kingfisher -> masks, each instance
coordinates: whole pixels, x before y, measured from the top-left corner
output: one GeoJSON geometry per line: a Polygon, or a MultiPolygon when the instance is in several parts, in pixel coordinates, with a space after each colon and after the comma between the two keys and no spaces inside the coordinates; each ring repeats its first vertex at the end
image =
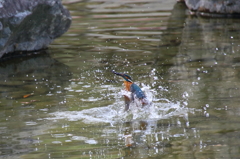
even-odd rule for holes
{"type": "Polygon", "coordinates": [[[131,77],[129,75],[122,73],[115,72],[114,70],[111,72],[123,78],[124,80],[125,90],[131,92],[131,95],[130,99],[127,95],[124,95],[125,103],[125,110],[126,112],[129,108],[130,103],[134,101],[136,99],[140,101],[143,106],[144,106],[148,104],[149,104],[149,102],[145,94],[138,85],[133,82],[131,77]]]}

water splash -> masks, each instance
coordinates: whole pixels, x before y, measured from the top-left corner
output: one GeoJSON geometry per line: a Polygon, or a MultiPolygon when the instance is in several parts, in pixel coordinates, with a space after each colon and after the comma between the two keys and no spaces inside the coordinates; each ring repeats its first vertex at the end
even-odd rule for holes
{"type": "Polygon", "coordinates": [[[86,109],[79,111],[71,111],[57,112],[51,113],[52,117],[47,119],[55,120],[62,119],[66,119],[70,121],[77,121],[81,120],[85,123],[91,124],[98,123],[110,123],[122,121],[126,122],[136,120],[154,120],[170,118],[170,117],[175,116],[187,117],[186,116],[189,110],[185,105],[181,104],[183,102],[172,102],[165,98],[155,99],[156,91],[152,90],[149,86],[143,85],[143,88],[142,88],[151,104],[147,105],[143,107],[138,105],[141,105],[136,101],[132,102],[128,111],[124,111],[124,102],[121,95],[130,95],[128,91],[123,91],[119,92],[116,96],[116,102],[110,105],[104,107],[96,108],[86,109]]]}

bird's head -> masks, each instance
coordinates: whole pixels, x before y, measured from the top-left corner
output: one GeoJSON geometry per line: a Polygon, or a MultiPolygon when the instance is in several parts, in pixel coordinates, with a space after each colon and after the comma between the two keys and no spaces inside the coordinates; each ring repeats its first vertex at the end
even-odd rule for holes
{"type": "Polygon", "coordinates": [[[113,70],[112,72],[117,75],[121,77],[126,81],[128,82],[132,82],[132,79],[129,75],[121,73],[116,72],[113,70]]]}

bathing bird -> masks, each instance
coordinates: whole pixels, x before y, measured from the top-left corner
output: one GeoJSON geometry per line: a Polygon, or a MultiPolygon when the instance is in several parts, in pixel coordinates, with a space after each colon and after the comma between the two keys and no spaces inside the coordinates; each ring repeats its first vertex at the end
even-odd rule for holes
{"type": "Polygon", "coordinates": [[[126,112],[129,108],[130,103],[134,101],[135,100],[139,100],[141,102],[142,106],[149,104],[149,102],[146,96],[139,86],[133,82],[131,77],[128,75],[123,73],[119,73],[113,70],[112,73],[113,73],[123,78],[124,80],[125,90],[131,92],[131,97],[130,97],[126,95],[124,95],[125,103],[125,110],[126,112]]]}

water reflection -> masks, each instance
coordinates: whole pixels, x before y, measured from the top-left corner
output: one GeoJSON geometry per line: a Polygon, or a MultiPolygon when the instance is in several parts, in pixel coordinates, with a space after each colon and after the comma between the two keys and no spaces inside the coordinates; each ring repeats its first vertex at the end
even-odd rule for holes
{"type": "MultiPolygon", "coordinates": [[[[11,71],[3,88],[8,96],[2,94],[2,110],[1,126],[3,142],[1,149],[2,154],[15,154],[8,148],[4,149],[9,141],[17,140],[20,146],[26,146],[23,152],[31,150],[33,152],[21,156],[25,158],[222,158],[238,158],[239,141],[237,137],[239,133],[239,111],[238,106],[239,98],[239,44],[238,27],[239,19],[209,19],[187,16],[184,4],[175,4],[175,0],[171,1],[123,1],[75,1],[67,0],[67,7],[72,10],[73,24],[67,34],[57,40],[50,48],[50,57],[44,55],[40,61],[50,61],[51,64],[40,68],[36,67],[12,77],[11,71]],[[133,105],[128,112],[124,112],[124,103],[121,92],[122,86],[120,80],[112,75],[111,70],[116,70],[127,73],[152,97],[153,104],[147,109],[138,108],[133,105]],[[23,121],[16,126],[16,119],[23,121]],[[152,13],[148,7],[153,9],[152,13]]],[[[24,61],[36,59],[32,58],[24,61]]]]}
{"type": "MultiPolygon", "coordinates": [[[[194,155],[200,157],[204,156],[216,158],[222,155],[226,158],[233,158],[230,156],[237,156],[237,153],[233,151],[228,153],[222,149],[234,150],[233,141],[228,137],[237,135],[238,131],[234,121],[239,119],[238,115],[232,116],[233,112],[238,112],[238,99],[239,95],[238,86],[239,80],[238,76],[239,72],[237,59],[239,58],[239,47],[237,41],[240,39],[238,35],[234,35],[238,29],[236,26],[240,19],[205,19],[194,17],[186,18],[186,23],[182,33],[181,43],[176,52],[178,53],[171,60],[174,66],[169,67],[169,81],[177,84],[181,90],[188,93],[188,108],[198,108],[194,110],[203,110],[201,111],[195,111],[194,116],[189,117],[190,127],[198,133],[198,135],[191,136],[187,139],[190,141],[196,141],[193,151],[197,151],[194,155]],[[225,139],[225,143],[221,141],[225,139]]],[[[191,143],[186,144],[191,146],[191,143]]],[[[182,142],[186,142],[183,139],[182,142]]]]}
{"type": "Polygon", "coordinates": [[[1,141],[0,152],[2,156],[14,155],[32,150],[30,144],[40,143],[37,139],[31,137],[40,134],[45,130],[50,129],[51,123],[42,126],[43,122],[42,118],[47,114],[45,113],[52,110],[52,104],[56,106],[56,102],[64,101],[64,91],[62,87],[68,83],[71,77],[71,73],[68,67],[54,59],[45,51],[41,51],[33,54],[27,54],[17,55],[13,57],[5,57],[1,59],[0,68],[0,79],[1,83],[0,87],[1,93],[1,100],[0,107],[1,121],[0,125],[1,133],[1,141]]]}

